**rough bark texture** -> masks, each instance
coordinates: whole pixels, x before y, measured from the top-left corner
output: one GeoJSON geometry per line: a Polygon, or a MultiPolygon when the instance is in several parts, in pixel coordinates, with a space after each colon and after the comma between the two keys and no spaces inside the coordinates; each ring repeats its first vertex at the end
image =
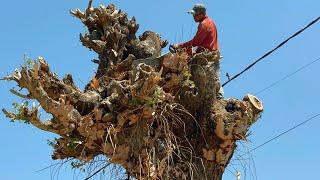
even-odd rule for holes
{"type": "Polygon", "coordinates": [[[25,66],[3,79],[17,82],[19,88],[28,90],[29,95],[23,95],[15,90],[11,90],[14,94],[26,99],[35,99],[45,111],[52,114],[53,118],[45,122],[39,119],[38,108],[35,104],[31,107],[26,104],[19,105],[16,112],[3,111],[11,120],[23,120],[42,130],[55,133],[61,136],[54,143],[53,159],[61,159],[74,158],[88,163],[99,155],[108,157],[111,163],[118,164],[125,168],[130,176],[140,179],[220,179],[236,147],[236,141],[246,139],[248,129],[259,117],[262,111],[262,106],[256,97],[248,96],[242,100],[232,99],[217,100],[216,96],[219,85],[214,77],[214,63],[219,63],[220,56],[214,52],[205,52],[190,58],[183,51],[157,58],[160,54],[162,48],[166,46],[166,41],[162,41],[158,34],[148,31],[137,37],[136,33],[139,27],[134,18],[128,19],[127,14],[119,10],[114,5],[95,7],[90,6],[83,12],[79,10],[71,11],[72,15],[79,19],[88,28],[88,32],[80,35],[80,39],[84,46],[98,53],[99,59],[94,61],[99,66],[96,74],[83,91],[75,86],[71,74],[60,80],[55,74],[51,72],[49,66],[43,58],[36,59],[32,66],[25,66]]]}

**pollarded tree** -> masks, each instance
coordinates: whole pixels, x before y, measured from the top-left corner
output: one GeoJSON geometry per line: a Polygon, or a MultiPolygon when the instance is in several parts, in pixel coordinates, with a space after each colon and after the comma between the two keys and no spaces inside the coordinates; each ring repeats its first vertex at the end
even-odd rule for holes
{"type": "Polygon", "coordinates": [[[231,158],[236,147],[236,141],[246,139],[249,127],[259,118],[262,111],[262,106],[259,100],[253,96],[247,95],[243,100],[231,99],[216,99],[217,91],[220,87],[214,76],[215,72],[214,63],[219,63],[220,55],[213,52],[204,52],[189,58],[183,51],[167,54],[159,58],[161,50],[167,45],[166,41],[162,41],[158,34],[148,31],[137,37],[136,33],[139,27],[134,18],[128,19],[127,14],[113,5],[93,7],[90,0],[88,8],[83,12],[78,9],[71,11],[72,15],[79,19],[88,28],[88,33],[80,35],[80,39],[84,46],[96,52],[99,58],[93,61],[98,64],[98,69],[95,75],[83,91],[76,87],[70,74],[66,75],[61,81],[50,69],[43,57],[38,59],[16,71],[11,75],[3,78],[4,80],[15,81],[21,89],[26,89],[29,94],[25,95],[12,89],[12,93],[27,100],[36,100],[45,111],[52,115],[52,119],[45,121],[41,120],[38,114],[39,107],[26,104],[16,105],[17,111],[13,112],[2,109],[6,116],[12,120],[20,120],[25,121],[42,130],[57,134],[60,138],[52,142],[54,149],[52,159],[59,160],[73,158],[81,161],[85,164],[91,162],[95,157],[104,156],[108,158],[110,163],[118,164],[125,169],[130,177],[140,179],[221,179],[223,173],[231,158]]]}

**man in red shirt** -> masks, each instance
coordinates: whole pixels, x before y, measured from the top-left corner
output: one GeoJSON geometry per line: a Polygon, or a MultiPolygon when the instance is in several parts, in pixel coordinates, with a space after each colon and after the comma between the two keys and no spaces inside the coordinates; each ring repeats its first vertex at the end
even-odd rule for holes
{"type": "MultiPolygon", "coordinates": [[[[204,5],[202,4],[196,4],[188,13],[192,14],[195,21],[195,22],[199,23],[198,30],[194,38],[190,41],[174,45],[175,48],[185,48],[187,52],[191,57],[193,54],[200,53],[206,50],[209,51],[216,51],[220,57],[219,49],[217,28],[215,24],[212,19],[207,16],[206,13],[206,9],[204,5]]],[[[220,67],[219,62],[214,62],[215,74],[216,82],[220,84],[220,79],[219,75],[220,67]]],[[[223,90],[221,86],[219,92],[217,95],[218,100],[223,98],[223,90]]]]}
{"type": "Polygon", "coordinates": [[[212,19],[207,16],[206,13],[206,9],[204,5],[200,4],[196,4],[188,13],[192,14],[195,21],[195,22],[199,23],[198,30],[194,38],[191,40],[187,42],[179,44],[174,45],[175,47],[184,48],[185,48],[190,52],[191,49],[194,49],[193,54],[196,53],[202,52],[206,49],[210,51],[218,50],[219,49],[218,40],[217,29],[215,24],[212,19]]]}

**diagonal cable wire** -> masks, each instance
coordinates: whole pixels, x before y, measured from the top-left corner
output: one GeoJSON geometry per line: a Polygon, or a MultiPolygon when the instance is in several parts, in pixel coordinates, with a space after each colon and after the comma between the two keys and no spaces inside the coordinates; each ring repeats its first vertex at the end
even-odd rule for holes
{"type": "Polygon", "coordinates": [[[277,46],[273,49],[265,54],[257,60],[255,61],[247,67],[242,71],[231,78],[223,84],[222,83],[222,87],[223,87],[244,73],[251,68],[257,63],[265,58],[274,52],[285,44],[292,39],[297,36],[304,31],[310,27],[318,21],[320,20],[320,16],[311,22],[305,27],[300,30],[284,41],[277,46]]]}
{"type": "Polygon", "coordinates": [[[92,178],[92,177],[96,175],[100,172],[108,167],[111,163],[108,163],[102,167],[86,178],[83,180],[88,180],[92,178]]]}
{"type": "Polygon", "coordinates": [[[270,89],[278,84],[283,81],[294,75],[299,72],[315,63],[316,62],[320,60],[320,57],[306,64],[299,68],[295,71],[289,74],[288,74],[282,78],[274,82],[268,86],[262,89],[255,93],[255,95],[261,94],[261,93],[270,89]]]}
{"type": "Polygon", "coordinates": [[[266,145],[267,144],[268,144],[273,141],[290,132],[303,125],[320,116],[320,113],[315,115],[311,117],[310,117],[304,121],[292,127],[276,136],[257,146],[249,151],[250,152],[245,153],[239,157],[242,157],[247,154],[249,154],[266,145]]]}

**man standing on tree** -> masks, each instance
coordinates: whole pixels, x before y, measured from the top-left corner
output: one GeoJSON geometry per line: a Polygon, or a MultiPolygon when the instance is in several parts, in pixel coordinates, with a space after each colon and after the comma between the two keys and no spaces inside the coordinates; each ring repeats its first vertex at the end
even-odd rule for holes
{"type": "MultiPolygon", "coordinates": [[[[215,24],[213,20],[207,16],[205,6],[202,4],[196,4],[188,13],[192,14],[195,22],[199,23],[198,29],[196,34],[194,38],[188,42],[177,44],[174,45],[174,48],[185,48],[188,54],[191,56],[197,53],[200,53],[206,51],[211,51],[216,53],[220,58],[217,29],[215,24]]],[[[220,79],[219,75],[220,67],[219,62],[215,62],[214,64],[215,68],[215,74],[216,82],[220,84],[220,79]]],[[[218,94],[217,97],[219,99],[223,98],[223,90],[221,86],[218,94]]]]}

